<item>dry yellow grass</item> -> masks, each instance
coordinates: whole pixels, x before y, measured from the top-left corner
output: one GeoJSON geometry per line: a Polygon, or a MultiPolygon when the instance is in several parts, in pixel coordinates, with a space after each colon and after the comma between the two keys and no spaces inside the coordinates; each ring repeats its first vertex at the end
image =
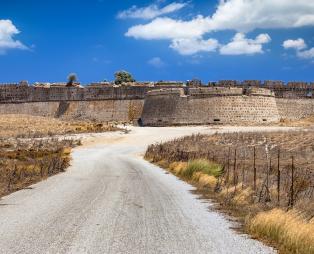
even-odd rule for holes
{"type": "Polygon", "coordinates": [[[0,196],[4,195],[22,188],[57,173],[62,172],[68,167],[71,154],[71,148],[80,144],[79,140],[56,139],[48,136],[76,133],[113,131],[119,129],[108,124],[97,123],[93,122],[63,121],[59,119],[25,115],[0,115],[0,196]]]}
{"type": "Polygon", "coordinates": [[[180,175],[187,167],[187,163],[185,162],[174,162],[170,164],[168,168],[171,171],[176,175],[180,175]]]}
{"type": "MultiPolygon", "coordinates": [[[[203,188],[215,188],[215,187],[217,183],[217,178],[213,176],[200,171],[195,171],[192,175],[189,180],[190,180],[198,185],[198,187],[203,188]]],[[[173,173],[178,176],[182,176],[185,175],[185,172],[188,168],[188,163],[186,162],[171,162],[167,168],[169,170],[173,173]]]]}
{"type": "Polygon", "coordinates": [[[248,223],[248,229],[254,236],[270,239],[280,244],[280,245],[284,251],[289,251],[290,253],[305,254],[310,254],[314,253],[314,219],[308,221],[303,217],[301,213],[295,210],[292,210],[288,212],[278,209],[272,209],[274,210],[259,213],[252,219],[248,223]]]}
{"type": "Polygon", "coordinates": [[[192,181],[195,182],[199,182],[200,177],[202,176],[202,172],[195,172],[192,177],[192,181]]]}
{"type": "Polygon", "coordinates": [[[238,186],[238,190],[235,195],[232,201],[238,205],[242,206],[252,204],[252,196],[254,192],[253,192],[252,188],[249,187],[242,189],[242,187],[240,187],[242,184],[239,184],[240,186],[238,186]]]}
{"type": "Polygon", "coordinates": [[[110,124],[104,123],[98,123],[87,121],[64,121],[59,119],[53,118],[25,115],[21,115],[9,114],[7,115],[0,115],[0,138],[13,137],[39,137],[55,135],[62,134],[81,133],[90,132],[99,132],[112,131],[118,129],[110,124]]]}
{"type": "Polygon", "coordinates": [[[213,188],[211,189],[215,188],[215,187],[217,183],[217,179],[213,176],[208,175],[203,173],[201,173],[199,178],[198,182],[200,186],[200,187],[205,188],[203,187],[213,188]]]}
{"type": "Polygon", "coordinates": [[[64,171],[69,166],[71,155],[71,148],[77,144],[71,140],[43,139],[41,140],[29,140],[25,143],[15,143],[15,139],[8,139],[5,147],[0,142],[0,197],[2,196],[23,188],[33,183],[37,182],[50,176],[64,171]]]}
{"type": "Polygon", "coordinates": [[[314,126],[314,116],[311,116],[297,120],[295,120],[281,119],[279,125],[282,126],[287,126],[304,127],[309,127],[314,126]]]}

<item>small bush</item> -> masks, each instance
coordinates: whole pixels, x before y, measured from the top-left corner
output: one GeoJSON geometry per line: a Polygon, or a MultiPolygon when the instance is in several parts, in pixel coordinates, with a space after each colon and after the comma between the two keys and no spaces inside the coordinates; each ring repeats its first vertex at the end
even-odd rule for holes
{"type": "Polygon", "coordinates": [[[188,178],[192,178],[193,174],[197,172],[202,172],[202,173],[216,177],[220,176],[222,172],[222,167],[218,164],[211,162],[207,160],[201,159],[196,159],[198,160],[193,160],[188,162],[187,168],[183,171],[182,170],[181,175],[188,178]]]}

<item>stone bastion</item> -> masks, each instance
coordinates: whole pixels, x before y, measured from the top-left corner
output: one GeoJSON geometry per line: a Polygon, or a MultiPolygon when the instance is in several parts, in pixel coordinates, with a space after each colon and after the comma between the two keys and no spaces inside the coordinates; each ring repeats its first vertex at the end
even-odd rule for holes
{"type": "Polygon", "coordinates": [[[187,89],[181,88],[154,90],[147,93],[140,122],[145,126],[195,125],[198,124],[247,124],[270,123],[279,122],[280,118],[277,107],[274,93],[268,89],[253,87],[248,88],[240,87],[204,87],[200,88],[191,88],[187,89]]]}

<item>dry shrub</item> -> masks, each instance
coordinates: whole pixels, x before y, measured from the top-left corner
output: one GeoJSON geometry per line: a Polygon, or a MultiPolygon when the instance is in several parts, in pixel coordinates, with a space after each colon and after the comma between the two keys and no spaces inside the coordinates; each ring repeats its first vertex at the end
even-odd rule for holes
{"type": "Polygon", "coordinates": [[[248,227],[249,232],[258,237],[270,239],[280,244],[283,249],[293,253],[303,254],[307,254],[314,253],[314,218],[310,222],[304,218],[300,212],[293,210],[286,212],[280,209],[274,209],[269,211],[260,213],[256,215],[253,219],[249,220],[247,227],[248,227]]]}
{"type": "Polygon", "coordinates": [[[180,175],[183,170],[184,172],[185,168],[186,170],[187,164],[186,162],[173,162],[168,166],[170,167],[168,167],[170,171],[171,171],[176,175],[180,175]]]}
{"type": "Polygon", "coordinates": [[[200,176],[198,182],[201,188],[207,187],[208,188],[214,189],[217,184],[217,178],[213,176],[201,173],[200,172],[200,176]]]}
{"type": "Polygon", "coordinates": [[[43,139],[37,140],[29,139],[25,140],[7,139],[4,147],[0,142],[0,197],[20,189],[24,188],[29,185],[37,182],[50,176],[64,171],[70,165],[71,150],[76,144],[74,140],[60,140],[47,138],[49,139],[43,139]]]}
{"type": "MultiPolygon", "coordinates": [[[[253,188],[247,187],[249,188],[239,189],[238,190],[235,195],[232,201],[238,205],[248,205],[252,203],[252,197],[254,193],[255,192],[251,189],[253,188]]],[[[238,186],[241,185],[240,183],[238,186]]]]}
{"type": "Polygon", "coordinates": [[[192,181],[195,182],[199,182],[200,177],[202,176],[202,172],[195,172],[192,177],[192,181]]]}
{"type": "Polygon", "coordinates": [[[156,163],[156,164],[161,167],[164,168],[168,168],[169,164],[166,160],[161,160],[156,163]]]}

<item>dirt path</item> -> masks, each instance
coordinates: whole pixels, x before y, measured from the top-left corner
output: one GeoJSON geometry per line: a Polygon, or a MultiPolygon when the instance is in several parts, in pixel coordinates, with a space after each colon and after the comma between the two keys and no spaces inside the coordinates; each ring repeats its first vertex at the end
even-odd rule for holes
{"type": "MultiPolygon", "coordinates": [[[[206,133],[215,133],[217,129],[202,127],[156,128],[133,128],[129,134],[118,133],[109,133],[88,136],[83,147],[74,150],[72,165],[65,173],[54,176],[27,189],[12,194],[3,198],[0,202],[0,253],[218,253],[274,253],[272,249],[246,236],[240,235],[231,230],[232,224],[222,215],[210,208],[211,204],[203,202],[190,192],[193,188],[157,167],[146,162],[139,155],[144,153],[146,146],[151,143],[199,132],[206,133]]],[[[235,127],[239,130],[256,130],[256,128],[247,128],[235,127]]],[[[236,130],[231,127],[224,127],[223,131],[236,130]]]]}

